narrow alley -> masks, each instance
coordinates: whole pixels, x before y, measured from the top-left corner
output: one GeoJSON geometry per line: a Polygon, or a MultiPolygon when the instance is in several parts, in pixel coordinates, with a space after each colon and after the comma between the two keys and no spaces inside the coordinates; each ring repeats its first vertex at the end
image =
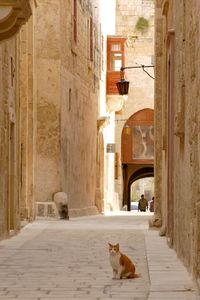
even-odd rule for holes
{"type": "Polygon", "coordinates": [[[147,300],[200,300],[200,67],[200,0],[0,0],[0,299],[37,300],[81,299],[86,300],[147,300]],[[136,272],[142,276],[134,279],[114,280],[110,264],[108,243],[115,244],[117,256],[113,258],[113,265],[118,277],[125,275],[134,277],[134,267],[131,263],[126,273],[117,259],[127,260],[118,253],[118,242],[122,253],[126,254],[136,265],[136,272]]]}
{"type": "Polygon", "coordinates": [[[122,300],[167,299],[193,300],[198,299],[191,279],[181,262],[177,260],[175,252],[166,245],[166,239],[159,236],[157,230],[148,230],[149,213],[118,212],[104,216],[100,215],[87,217],[73,218],[69,221],[61,220],[52,220],[46,221],[38,220],[25,226],[19,234],[10,239],[0,242],[0,299],[40,300],[75,299],[95,300],[108,299],[122,300]],[[141,278],[129,280],[113,280],[108,254],[108,242],[113,243],[119,242],[122,252],[128,255],[136,265],[136,272],[141,274],[141,278]]]}

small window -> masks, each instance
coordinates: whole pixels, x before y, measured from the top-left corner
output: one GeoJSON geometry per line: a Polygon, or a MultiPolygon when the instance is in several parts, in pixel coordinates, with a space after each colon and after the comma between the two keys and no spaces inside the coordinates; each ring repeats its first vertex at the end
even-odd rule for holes
{"type": "Polygon", "coordinates": [[[122,66],[122,54],[120,53],[114,53],[112,54],[111,63],[111,67],[112,71],[120,71],[120,69],[122,66]]]}
{"type": "Polygon", "coordinates": [[[112,44],[111,49],[111,51],[121,51],[121,45],[119,44],[112,44]]]}
{"type": "Polygon", "coordinates": [[[119,71],[120,71],[120,69],[124,64],[124,45],[125,39],[121,38],[108,38],[108,61],[108,71],[114,72],[119,71]]]}

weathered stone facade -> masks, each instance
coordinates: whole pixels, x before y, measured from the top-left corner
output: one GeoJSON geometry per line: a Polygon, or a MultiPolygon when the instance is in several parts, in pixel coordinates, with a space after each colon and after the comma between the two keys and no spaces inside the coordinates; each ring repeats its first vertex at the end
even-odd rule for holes
{"type": "MultiPolygon", "coordinates": [[[[27,181],[32,188],[32,178],[28,176],[29,168],[25,162],[25,149],[22,149],[24,145],[24,139],[27,134],[31,134],[29,130],[24,131],[24,126],[31,126],[32,118],[28,119],[28,114],[29,110],[27,105],[25,109],[24,103],[28,101],[27,94],[31,97],[32,89],[24,93],[29,81],[31,85],[31,79],[26,75],[25,82],[21,72],[20,65],[26,52],[26,44],[22,48],[21,37],[18,32],[21,26],[29,26],[24,24],[27,22],[34,10],[34,1],[3,1],[3,4],[0,3],[0,19],[1,23],[0,28],[0,100],[1,105],[0,116],[0,169],[0,189],[1,193],[0,204],[0,238],[4,238],[20,229],[20,221],[21,209],[25,209],[26,204],[20,204],[24,201],[29,202],[30,191],[27,184],[25,189],[22,188],[24,181],[22,174],[22,170],[26,164],[26,171],[27,181]],[[27,196],[24,195],[26,189],[27,196]],[[26,120],[23,119],[25,116],[26,120]]],[[[31,59],[27,63],[31,67],[31,59]]],[[[30,219],[30,212],[27,218],[30,219]]],[[[28,50],[31,52],[31,46],[28,50]]],[[[30,24],[33,24],[31,19],[30,24]]],[[[31,156],[31,152],[28,154],[31,156]]]]}
{"type": "Polygon", "coordinates": [[[199,92],[200,94],[199,79],[200,81],[199,65],[200,55],[199,51],[200,39],[199,24],[200,5],[199,1],[188,1],[184,0],[178,1],[156,0],[156,86],[155,90],[156,94],[155,98],[156,120],[156,162],[155,166],[156,170],[156,209],[158,214],[162,216],[162,222],[163,224],[162,233],[166,232],[167,238],[170,245],[176,250],[178,255],[200,283],[200,184],[199,178],[200,172],[200,120],[199,116],[200,112],[199,92]]]}
{"type": "Polygon", "coordinates": [[[97,125],[100,70],[100,40],[101,36],[97,9],[94,9],[95,1],[77,1],[77,41],[73,41],[73,1],[43,1],[38,1],[36,16],[36,62],[37,94],[37,141],[36,192],[37,201],[47,201],[52,200],[54,192],[63,191],[68,195],[69,205],[69,211],[71,215],[84,214],[95,212],[96,166],[97,125]],[[89,44],[90,32],[89,24],[91,17],[93,24],[93,59],[89,57],[90,53],[89,44]]]}
{"type": "MultiPolygon", "coordinates": [[[[126,37],[125,66],[150,65],[154,64],[154,1],[145,1],[139,0],[135,1],[117,0],[116,3],[116,35],[119,36],[126,37]],[[137,22],[143,17],[148,21],[148,27],[143,30],[138,30],[136,27],[137,22]]],[[[120,108],[116,114],[115,127],[115,134],[116,152],[119,153],[119,161],[121,161],[121,141],[123,128],[129,118],[135,113],[143,109],[154,109],[154,80],[144,73],[142,69],[131,69],[125,71],[127,80],[130,81],[128,100],[124,102],[122,109],[120,108]]],[[[118,168],[118,177],[115,181],[115,190],[118,195],[120,205],[118,206],[122,207],[123,189],[122,170],[120,162],[118,168]]],[[[152,67],[146,70],[154,77],[154,71],[152,67]]],[[[133,171],[129,174],[131,175],[133,171]]]]}
{"type": "Polygon", "coordinates": [[[0,203],[0,239],[21,228],[21,221],[27,222],[33,220],[36,216],[57,217],[56,207],[53,201],[54,194],[60,191],[64,192],[68,195],[69,215],[73,216],[97,213],[96,189],[99,172],[96,150],[98,146],[98,123],[99,83],[101,75],[101,37],[98,1],[73,1],[69,0],[31,1],[18,0],[12,2],[8,1],[8,5],[2,8],[0,2],[0,16],[2,22],[0,26],[0,63],[0,95],[1,111],[0,127],[1,147],[0,158],[1,162],[0,169],[1,178],[0,183],[1,196],[0,203]],[[8,25],[4,19],[6,13],[10,14],[8,25]],[[76,20],[73,18],[76,8],[76,20]],[[76,25],[76,41],[74,35],[76,25]],[[11,22],[13,27],[11,32],[11,22]]]}
{"type": "Polygon", "coordinates": [[[35,218],[35,173],[36,151],[35,152],[36,139],[36,91],[37,93],[35,75],[35,62],[34,39],[35,15],[35,8],[33,14],[25,25],[23,25],[19,33],[18,41],[19,61],[19,96],[20,102],[19,109],[20,135],[19,142],[20,180],[21,181],[19,190],[21,219],[31,221],[35,218]]]}

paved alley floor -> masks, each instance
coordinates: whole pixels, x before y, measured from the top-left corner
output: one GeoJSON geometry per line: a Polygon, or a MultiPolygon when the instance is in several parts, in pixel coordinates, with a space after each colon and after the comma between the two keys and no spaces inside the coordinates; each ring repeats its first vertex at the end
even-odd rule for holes
{"type": "Polygon", "coordinates": [[[122,215],[94,216],[90,217],[74,218],[68,221],[60,220],[43,221],[39,220],[27,225],[17,236],[0,242],[0,299],[43,300],[62,299],[103,300],[113,299],[118,300],[142,300],[146,299],[165,300],[169,299],[192,300],[199,299],[192,281],[184,267],[177,259],[174,251],[167,247],[165,238],[158,237],[158,231],[148,230],[148,220],[150,216],[146,214],[126,213],[122,215]],[[136,272],[141,274],[141,278],[133,279],[113,280],[108,254],[108,243],[120,243],[121,251],[130,257],[136,265],[136,272]]]}

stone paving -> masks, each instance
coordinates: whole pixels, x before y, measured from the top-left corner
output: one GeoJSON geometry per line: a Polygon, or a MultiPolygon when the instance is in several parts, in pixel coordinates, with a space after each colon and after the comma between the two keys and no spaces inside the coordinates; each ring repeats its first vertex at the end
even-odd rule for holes
{"type": "Polygon", "coordinates": [[[159,238],[157,232],[148,230],[148,214],[124,213],[124,215],[115,215],[74,218],[69,221],[59,220],[44,221],[40,220],[28,225],[22,229],[21,233],[11,239],[0,242],[0,299],[43,300],[61,299],[104,300],[113,299],[117,300],[172,299],[194,300],[199,299],[196,293],[195,288],[186,270],[176,258],[174,251],[168,248],[164,238],[159,238]],[[113,280],[108,255],[108,242],[115,243],[120,242],[121,251],[128,255],[136,264],[136,271],[141,274],[141,278],[133,279],[113,280]]]}

